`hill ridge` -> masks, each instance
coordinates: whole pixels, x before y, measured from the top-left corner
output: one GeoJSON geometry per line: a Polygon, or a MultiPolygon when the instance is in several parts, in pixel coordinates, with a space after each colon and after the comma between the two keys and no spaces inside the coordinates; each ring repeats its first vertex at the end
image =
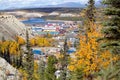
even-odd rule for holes
{"type": "Polygon", "coordinates": [[[13,40],[14,39],[16,35],[21,35],[25,33],[25,25],[18,20],[15,16],[11,15],[0,15],[0,38],[1,40],[3,36],[4,37],[7,39],[12,39],[13,40]]]}

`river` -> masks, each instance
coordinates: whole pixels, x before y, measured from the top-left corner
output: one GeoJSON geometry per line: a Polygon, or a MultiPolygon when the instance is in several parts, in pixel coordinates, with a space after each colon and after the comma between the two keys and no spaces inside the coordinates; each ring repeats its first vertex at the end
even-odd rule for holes
{"type": "Polygon", "coordinates": [[[65,22],[63,21],[50,21],[46,20],[43,18],[29,18],[31,19],[20,21],[24,23],[24,24],[28,24],[32,25],[37,24],[41,24],[54,23],[60,23],[58,24],[63,23],[65,22]]]}

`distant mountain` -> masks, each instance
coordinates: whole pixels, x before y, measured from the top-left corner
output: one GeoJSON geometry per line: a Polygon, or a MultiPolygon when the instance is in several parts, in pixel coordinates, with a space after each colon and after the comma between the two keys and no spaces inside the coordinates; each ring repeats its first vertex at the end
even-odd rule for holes
{"type": "MultiPolygon", "coordinates": [[[[84,8],[88,5],[86,4],[75,2],[68,2],[64,3],[55,5],[48,5],[45,7],[67,7],[70,8],[68,7],[73,8],[84,8]]],[[[97,7],[101,7],[102,5],[101,6],[100,0],[96,2],[95,5],[97,7]]]]}
{"type": "MultiPolygon", "coordinates": [[[[9,6],[5,9],[0,9],[2,10],[6,10],[19,9],[33,8],[50,8],[55,7],[53,8],[57,7],[61,7],[62,9],[62,7],[66,8],[64,7],[69,8],[85,8],[87,5],[85,3],[75,2],[67,2],[63,3],[54,5],[40,5],[32,4],[32,6],[30,5],[20,6],[22,5],[15,6],[17,5],[9,6]]],[[[101,7],[101,3],[99,2],[102,0],[97,0],[95,3],[96,8],[97,7],[101,7]]]]}
{"type": "Polygon", "coordinates": [[[78,8],[78,7],[82,8],[86,6],[85,5],[80,3],[74,2],[68,2],[64,3],[55,5],[49,5],[45,7],[74,7],[78,8]]]}
{"type": "Polygon", "coordinates": [[[95,4],[96,7],[102,7],[104,5],[101,4],[102,0],[98,0],[95,4]]]}

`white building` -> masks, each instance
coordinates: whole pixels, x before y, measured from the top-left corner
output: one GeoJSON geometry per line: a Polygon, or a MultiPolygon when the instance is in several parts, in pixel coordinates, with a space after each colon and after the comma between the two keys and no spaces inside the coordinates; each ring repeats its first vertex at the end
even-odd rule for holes
{"type": "Polygon", "coordinates": [[[58,79],[60,76],[61,71],[59,70],[58,69],[55,73],[56,78],[58,79]]]}
{"type": "Polygon", "coordinates": [[[32,31],[35,32],[43,31],[44,30],[40,27],[32,27],[32,31]]]}
{"type": "Polygon", "coordinates": [[[51,31],[55,32],[56,31],[56,27],[52,26],[47,27],[49,26],[47,26],[42,28],[44,29],[42,30],[50,32],[51,31]]]}

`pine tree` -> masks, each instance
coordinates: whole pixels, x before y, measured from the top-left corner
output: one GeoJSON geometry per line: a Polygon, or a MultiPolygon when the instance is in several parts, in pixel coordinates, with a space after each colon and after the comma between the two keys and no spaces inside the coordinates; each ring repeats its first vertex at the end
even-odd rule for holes
{"type": "Polygon", "coordinates": [[[26,47],[28,51],[32,49],[31,48],[29,38],[29,33],[30,32],[26,31],[26,47]]]}
{"type": "Polygon", "coordinates": [[[2,38],[2,42],[6,41],[4,35],[2,38]]]}
{"type": "Polygon", "coordinates": [[[40,80],[45,80],[45,63],[42,58],[39,63],[39,68],[38,72],[40,76],[40,80]]]}
{"type": "Polygon", "coordinates": [[[49,56],[48,59],[47,68],[46,66],[45,73],[45,80],[56,80],[55,73],[56,69],[55,64],[57,61],[56,57],[54,56],[49,56]]]}
{"type": "Polygon", "coordinates": [[[60,60],[61,64],[61,73],[60,80],[67,80],[67,73],[68,69],[67,71],[68,61],[69,61],[68,58],[69,58],[67,53],[68,49],[67,40],[66,38],[64,44],[64,48],[65,49],[61,50],[62,57],[63,56],[60,60]]]}
{"type": "Polygon", "coordinates": [[[94,0],[89,0],[88,3],[87,11],[86,12],[86,17],[89,19],[87,20],[92,22],[95,21],[95,4],[94,6],[95,2],[94,0]]]}
{"type": "Polygon", "coordinates": [[[25,67],[28,74],[28,75],[27,79],[30,80],[35,80],[33,79],[34,67],[34,58],[30,44],[29,39],[29,35],[27,30],[26,32],[26,43],[27,53],[26,51],[27,56],[25,57],[27,57],[26,62],[26,66],[25,67]]]}
{"type": "Polygon", "coordinates": [[[23,55],[24,51],[21,49],[20,48],[20,53],[18,63],[18,68],[23,67],[23,55]]]}
{"type": "Polygon", "coordinates": [[[111,71],[109,77],[108,76],[109,80],[111,79],[115,79],[116,77],[116,80],[119,80],[120,79],[119,74],[120,76],[120,67],[117,66],[120,65],[119,61],[120,63],[120,0],[104,0],[104,2],[103,2],[106,6],[105,11],[104,9],[104,14],[108,17],[107,21],[104,21],[104,26],[102,30],[102,31],[104,35],[103,39],[104,43],[102,44],[102,48],[105,49],[109,50],[110,52],[118,56],[119,58],[116,64],[115,62],[114,65],[111,66],[110,69],[111,67],[114,68],[114,71],[111,71]]]}
{"type": "Polygon", "coordinates": [[[7,62],[11,64],[10,53],[8,48],[7,48],[4,54],[5,54],[4,57],[7,62]]]}
{"type": "Polygon", "coordinates": [[[84,26],[85,32],[86,40],[86,44],[88,41],[88,37],[87,33],[90,32],[90,25],[92,24],[93,25],[95,21],[95,8],[96,10],[95,5],[95,0],[89,0],[88,3],[86,13],[86,15],[85,15],[87,19],[88,20],[84,21],[84,24],[85,28],[84,26]]]}
{"type": "Polygon", "coordinates": [[[101,31],[104,33],[104,37],[103,38],[105,42],[104,43],[102,46],[104,48],[109,49],[112,53],[119,54],[120,54],[120,0],[104,0],[104,4],[106,5],[105,14],[107,17],[108,15],[108,19],[109,20],[105,21],[103,30],[101,31]]]}

